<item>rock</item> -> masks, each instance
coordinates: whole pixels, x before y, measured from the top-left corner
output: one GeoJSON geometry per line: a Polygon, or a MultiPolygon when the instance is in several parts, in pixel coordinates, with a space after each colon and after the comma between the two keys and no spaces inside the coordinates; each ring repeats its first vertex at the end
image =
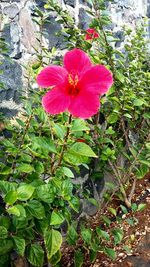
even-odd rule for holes
{"type": "Polygon", "coordinates": [[[14,19],[15,18],[18,13],[19,15],[19,9],[17,5],[18,4],[10,4],[12,5],[5,6],[3,10],[4,14],[9,16],[10,19],[14,19]]]}
{"type": "Polygon", "coordinates": [[[36,29],[31,18],[30,12],[26,9],[25,8],[21,10],[20,15],[19,22],[22,32],[22,34],[20,38],[21,42],[21,44],[25,47],[26,51],[26,53],[30,53],[31,54],[35,52],[33,47],[35,47],[37,46],[36,33],[36,29]]]}
{"type": "Polygon", "coordinates": [[[3,89],[1,86],[0,91],[0,111],[9,116],[14,116],[17,112],[17,108],[18,110],[20,102],[20,97],[22,93],[22,71],[21,67],[17,62],[13,62],[6,60],[5,60],[1,66],[0,64],[0,70],[3,70],[3,73],[1,75],[1,82],[3,83],[4,87],[3,89]]]}
{"type": "Polygon", "coordinates": [[[17,22],[11,22],[10,26],[10,30],[11,44],[11,51],[12,49],[10,56],[15,59],[17,59],[21,58],[20,40],[20,31],[19,26],[17,22]]]}
{"type": "Polygon", "coordinates": [[[76,3],[76,0],[64,0],[64,3],[72,7],[75,7],[76,3]]]}
{"type": "Polygon", "coordinates": [[[80,8],[79,11],[79,25],[81,28],[87,30],[85,29],[89,28],[89,23],[91,22],[91,18],[90,17],[86,12],[84,9],[85,8],[80,8]]]}

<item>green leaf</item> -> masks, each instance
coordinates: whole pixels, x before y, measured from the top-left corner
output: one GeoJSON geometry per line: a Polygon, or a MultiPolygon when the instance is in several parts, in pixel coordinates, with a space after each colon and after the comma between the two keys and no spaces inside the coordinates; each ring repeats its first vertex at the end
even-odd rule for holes
{"type": "Polygon", "coordinates": [[[8,267],[9,265],[10,259],[10,255],[6,254],[4,254],[0,256],[0,266],[3,267],[8,267]]]}
{"type": "Polygon", "coordinates": [[[21,127],[24,127],[25,125],[25,123],[21,120],[17,118],[16,119],[16,120],[21,127]]]}
{"type": "Polygon", "coordinates": [[[139,169],[136,171],[136,175],[137,179],[141,179],[148,173],[149,169],[150,168],[146,165],[141,165],[139,169]]]}
{"type": "Polygon", "coordinates": [[[39,198],[43,201],[50,204],[51,203],[52,203],[55,197],[55,195],[53,191],[52,185],[50,184],[44,184],[46,185],[41,185],[37,187],[39,188],[36,188],[36,192],[38,197],[39,198]]]}
{"type": "Polygon", "coordinates": [[[22,205],[18,204],[14,206],[19,210],[20,214],[20,219],[25,218],[26,217],[26,213],[25,209],[22,205]]]}
{"type": "Polygon", "coordinates": [[[8,175],[8,174],[12,173],[12,169],[13,168],[6,166],[0,171],[0,174],[4,175],[8,175]]]}
{"type": "Polygon", "coordinates": [[[78,234],[75,229],[73,225],[71,225],[68,230],[67,233],[67,242],[71,245],[75,245],[78,239],[78,234]]]}
{"type": "Polygon", "coordinates": [[[84,255],[81,251],[80,249],[79,249],[75,251],[74,255],[75,267],[82,267],[82,266],[84,262],[84,255]]]}
{"type": "Polygon", "coordinates": [[[11,224],[10,218],[7,216],[8,217],[4,216],[0,216],[0,226],[3,226],[7,229],[9,229],[11,224]]]}
{"type": "Polygon", "coordinates": [[[50,225],[57,225],[61,224],[64,220],[65,219],[60,211],[55,212],[57,211],[53,211],[51,215],[50,225]]]}
{"type": "Polygon", "coordinates": [[[34,171],[34,167],[32,165],[25,163],[20,164],[17,168],[17,169],[19,172],[30,173],[34,171]]]}
{"type": "Polygon", "coordinates": [[[45,150],[50,152],[57,153],[57,151],[53,141],[49,138],[45,137],[32,137],[32,142],[33,140],[34,146],[35,144],[37,148],[42,148],[42,150],[45,150]]]}
{"type": "Polygon", "coordinates": [[[112,124],[116,123],[119,118],[119,115],[117,113],[113,113],[109,115],[107,119],[108,123],[112,124]]]}
{"type": "Polygon", "coordinates": [[[86,126],[86,122],[83,120],[79,119],[75,119],[72,124],[72,128],[70,129],[74,132],[79,131],[85,131],[90,130],[90,128],[86,126]]]}
{"type": "Polygon", "coordinates": [[[103,238],[108,241],[110,240],[110,236],[109,235],[106,231],[102,230],[98,227],[97,226],[96,231],[99,237],[103,238]]]}
{"type": "Polygon", "coordinates": [[[38,219],[43,219],[45,216],[45,211],[44,207],[39,201],[35,200],[32,200],[28,202],[28,206],[26,206],[26,207],[32,216],[38,219]]]}
{"type": "Polygon", "coordinates": [[[28,246],[27,253],[27,258],[29,262],[33,265],[37,267],[42,267],[44,263],[44,252],[42,247],[40,246],[42,245],[36,244],[32,244],[29,248],[28,246]]]}
{"type": "Polygon", "coordinates": [[[137,211],[143,211],[145,209],[146,205],[145,203],[142,203],[138,205],[137,211]]]}
{"type": "Polygon", "coordinates": [[[72,199],[68,201],[70,206],[71,206],[72,209],[78,213],[79,211],[80,206],[80,202],[78,198],[74,196],[71,198],[72,199]]]}
{"type": "Polygon", "coordinates": [[[4,201],[5,199],[5,201],[8,205],[12,205],[16,202],[17,198],[17,192],[15,191],[9,191],[5,196],[4,201]]]}
{"type": "Polygon", "coordinates": [[[28,200],[32,196],[35,189],[32,185],[28,184],[24,184],[24,185],[19,186],[18,190],[17,188],[18,198],[19,200],[24,201],[28,200]]]}
{"type": "Polygon", "coordinates": [[[78,142],[77,142],[71,146],[70,151],[79,155],[89,157],[97,157],[96,155],[91,148],[91,147],[84,143],[78,142]]]}
{"type": "Polygon", "coordinates": [[[90,245],[92,236],[92,232],[90,228],[88,229],[84,228],[81,230],[81,234],[83,241],[89,245],[90,245]]]}
{"type": "Polygon", "coordinates": [[[131,119],[132,119],[132,117],[129,113],[125,113],[124,116],[125,117],[131,119]]]}
{"type": "Polygon", "coordinates": [[[66,130],[64,126],[57,123],[58,124],[54,123],[53,126],[54,124],[54,131],[58,138],[63,139],[64,139],[66,132],[66,130]]]}
{"type": "Polygon", "coordinates": [[[24,256],[25,248],[25,239],[22,238],[17,236],[13,236],[13,239],[15,244],[15,248],[17,252],[20,256],[24,256]]]}
{"type": "Polygon", "coordinates": [[[17,184],[13,182],[1,181],[0,179],[0,191],[1,191],[5,194],[6,194],[10,191],[15,191],[17,187],[17,184]]]}
{"type": "Polygon", "coordinates": [[[117,259],[116,258],[116,251],[115,253],[114,249],[109,248],[105,247],[104,251],[106,255],[107,255],[113,260],[117,259]]]}
{"type": "Polygon", "coordinates": [[[104,222],[105,222],[107,226],[110,226],[111,222],[111,221],[108,217],[103,215],[102,218],[104,222]]]}
{"type": "Polygon", "coordinates": [[[117,214],[117,213],[115,209],[111,207],[108,208],[108,209],[115,217],[117,214]]]}
{"type": "Polygon", "coordinates": [[[116,229],[112,229],[111,231],[114,237],[114,244],[116,245],[120,243],[122,241],[123,237],[123,231],[119,228],[114,228],[116,229]]]}
{"type": "Polygon", "coordinates": [[[141,99],[136,99],[133,101],[133,105],[136,106],[142,106],[144,103],[145,102],[141,99]]]}
{"type": "Polygon", "coordinates": [[[61,259],[61,251],[59,250],[51,257],[50,262],[52,265],[52,266],[56,266],[56,265],[61,259]]]}
{"type": "Polygon", "coordinates": [[[82,156],[70,150],[68,151],[70,152],[66,152],[64,155],[64,160],[70,164],[73,165],[77,165],[85,163],[87,163],[88,159],[88,157],[84,156],[82,156]]]}
{"type": "Polygon", "coordinates": [[[5,254],[9,252],[13,247],[13,243],[11,239],[1,239],[0,246],[0,256],[5,254]]]}
{"type": "Polygon", "coordinates": [[[60,249],[62,242],[62,237],[59,231],[53,229],[48,231],[45,231],[44,236],[44,241],[47,252],[47,256],[49,260],[50,260],[55,253],[60,249]]]}
{"type": "Polygon", "coordinates": [[[90,262],[93,263],[95,262],[97,256],[97,252],[92,249],[90,251],[90,256],[89,254],[90,258],[90,262]]]}
{"type": "Polygon", "coordinates": [[[7,229],[3,226],[0,226],[0,239],[6,239],[8,237],[8,233],[7,229]]]}
{"type": "Polygon", "coordinates": [[[74,174],[73,173],[70,169],[66,167],[62,167],[62,170],[65,176],[72,178],[74,178],[74,174]]]}
{"type": "Polygon", "coordinates": [[[127,214],[128,212],[127,208],[125,206],[121,205],[120,206],[124,214],[127,214]]]}
{"type": "Polygon", "coordinates": [[[8,213],[16,216],[20,216],[20,212],[18,208],[15,206],[8,208],[7,211],[8,213]]]}
{"type": "Polygon", "coordinates": [[[122,83],[124,83],[125,79],[125,77],[121,72],[117,71],[116,71],[115,75],[118,80],[122,83]]]}
{"type": "Polygon", "coordinates": [[[115,133],[115,132],[112,128],[112,126],[111,126],[106,130],[106,134],[107,134],[111,135],[115,133]]]}
{"type": "Polygon", "coordinates": [[[61,194],[65,199],[70,200],[71,194],[72,196],[73,185],[70,180],[71,179],[67,179],[63,181],[61,185],[61,194]]]}
{"type": "Polygon", "coordinates": [[[43,163],[38,161],[38,162],[34,164],[34,168],[37,173],[43,173],[44,171],[44,164],[43,163]]]}
{"type": "Polygon", "coordinates": [[[132,212],[136,212],[138,207],[136,203],[132,203],[131,206],[132,212]]]}

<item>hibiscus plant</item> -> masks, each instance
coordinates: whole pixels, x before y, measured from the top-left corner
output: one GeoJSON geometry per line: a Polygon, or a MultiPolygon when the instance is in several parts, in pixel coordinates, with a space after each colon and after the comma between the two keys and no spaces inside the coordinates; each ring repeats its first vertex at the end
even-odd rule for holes
{"type": "Polygon", "coordinates": [[[41,32],[37,39],[40,49],[35,51],[36,61],[26,69],[26,76],[28,80],[28,97],[22,97],[24,106],[16,118],[9,120],[4,119],[0,143],[1,148],[0,193],[0,266],[38,266],[61,266],[61,259],[63,252],[62,245],[65,240],[73,249],[75,266],[80,267],[84,262],[84,253],[89,254],[91,262],[95,261],[97,253],[104,253],[114,260],[116,256],[115,248],[123,239],[123,229],[110,227],[111,219],[103,215],[103,207],[107,206],[113,216],[117,217],[117,211],[109,206],[113,195],[123,203],[122,208],[132,208],[132,200],[137,180],[143,178],[148,171],[150,166],[149,101],[148,85],[150,80],[148,55],[144,33],[144,26],[137,28],[134,35],[130,29],[124,29],[125,44],[122,50],[117,49],[114,44],[119,41],[107,26],[111,23],[110,18],[106,14],[104,1],[93,0],[89,2],[92,8],[87,10],[91,17],[91,23],[88,29],[84,30],[76,26],[72,17],[56,3],[50,0],[44,5],[44,11],[37,9],[37,16],[35,21],[40,27],[41,32]],[[79,184],[74,183],[75,173],[80,174],[80,166],[84,166],[93,175],[93,179],[101,179],[109,174],[114,179],[108,182],[101,202],[91,197],[88,192],[81,197],[79,193],[79,184]],[[49,11],[55,11],[57,23],[61,23],[61,30],[59,34],[63,40],[66,51],[58,58],[58,52],[56,48],[49,49],[43,46],[43,41],[45,23],[49,22],[49,11]],[[99,225],[93,230],[87,219],[80,225],[81,204],[84,197],[89,200],[95,205],[104,224],[102,230],[99,225]]]}

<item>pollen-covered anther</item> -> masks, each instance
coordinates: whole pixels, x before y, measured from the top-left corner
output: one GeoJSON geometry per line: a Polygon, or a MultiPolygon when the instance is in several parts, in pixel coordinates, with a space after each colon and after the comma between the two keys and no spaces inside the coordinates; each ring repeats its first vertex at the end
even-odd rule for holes
{"type": "Polygon", "coordinates": [[[72,74],[69,74],[68,77],[68,81],[70,85],[75,86],[76,86],[79,80],[78,81],[78,77],[76,74],[74,78],[73,78],[72,74]]]}

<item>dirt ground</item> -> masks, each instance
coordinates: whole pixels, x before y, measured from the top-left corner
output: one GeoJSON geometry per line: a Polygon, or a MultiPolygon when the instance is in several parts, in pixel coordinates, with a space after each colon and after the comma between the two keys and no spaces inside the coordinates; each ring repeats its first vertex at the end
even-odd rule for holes
{"type": "MultiPolygon", "coordinates": [[[[143,179],[138,181],[135,192],[133,202],[138,204],[145,203],[146,205],[145,209],[141,211],[133,213],[131,210],[126,214],[121,215],[123,219],[120,224],[114,220],[110,227],[121,227],[124,233],[124,237],[120,244],[115,246],[116,254],[117,252],[117,257],[115,261],[113,261],[104,254],[105,253],[100,252],[97,254],[97,258],[94,263],[90,263],[89,256],[85,251],[85,261],[82,267],[150,267],[150,172],[143,179]],[[130,220],[134,218],[135,222],[133,225],[127,222],[130,220]],[[128,248],[127,250],[124,248],[128,248]]],[[[63,267],[74,267],[73,256],[73,249],[66,244],[63,248],[62,255],[63,253],[61,265],[63,267]]],[[[90,224],[94,230],[95,226],[100,226],[102,222],[98,213],[95,216],[91,218],[90,224]]],[[[119,203],[117,203],[115,197],[111,203],[111,207],[117,207],[119,203]]],[[[112,215],[106,209],[103,213],[111,218],[112,215]]]]}

